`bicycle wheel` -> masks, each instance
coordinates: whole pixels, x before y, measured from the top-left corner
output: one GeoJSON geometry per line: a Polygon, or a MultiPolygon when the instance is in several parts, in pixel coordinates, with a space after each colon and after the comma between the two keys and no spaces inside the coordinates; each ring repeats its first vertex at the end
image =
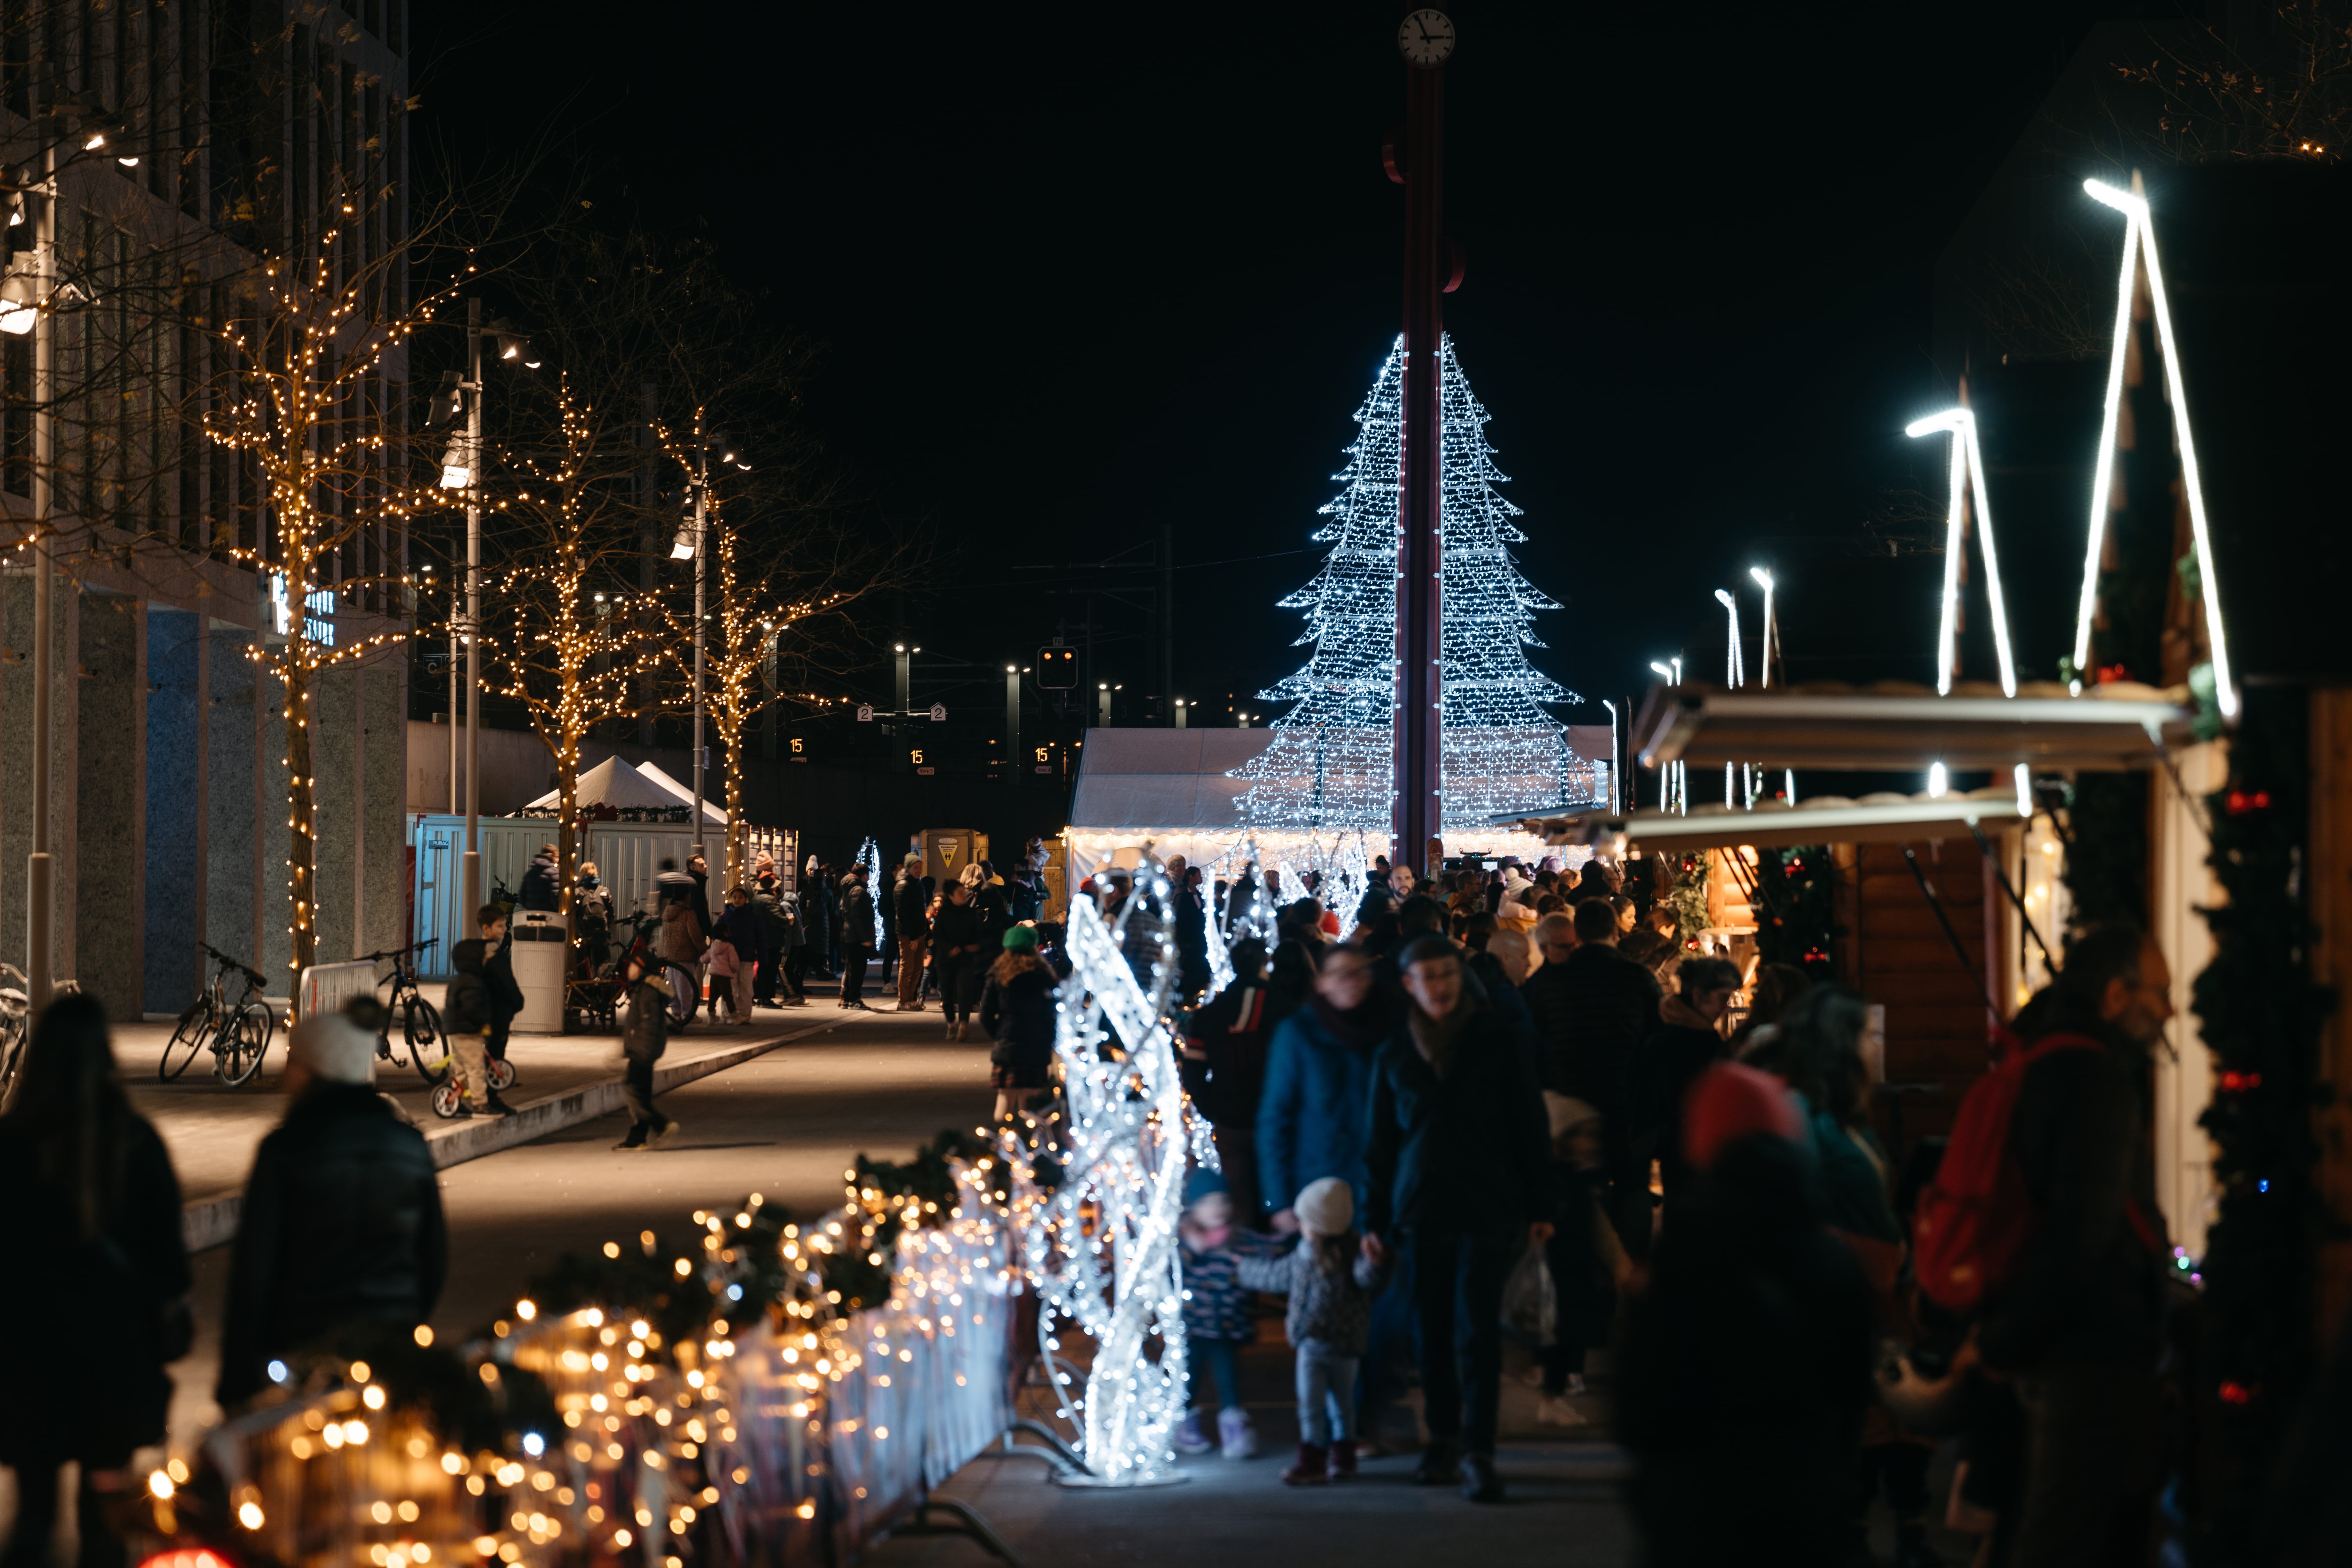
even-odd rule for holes
{"type": "Polygon", "coordinates": [[[208,1041],[213,1026],[210,1009],[200,1003],[183,1014],[174,1033],[165,1046],[159,1067],[159,1079],[163,1081],[172,1081],[181,1075],[198,1052],[208,1041]]]}
{"type": "Polygon", "coordinates": [[[0,1016],[0,1110],[5,1110],[22,1067],[28,1031],[23,1014],[0,1016]]]}
{"type": "Polygon", "coordinates": [[[673,991],[667,1006],[672,1028],[684,1027],[691,1022],[700,1003],[700,983],[694,973],[677,963],[668,963],[665,968],[673,991]]]}
{"type": "Polygon", "coordinates": [[[485,1075],[487,1088],[490,1093],[501,1093],[512,1087],[518,1076],[510,1059],[491,1058],[487,1059],[485,1075]]]}
{"type": "Polygon", "coordinates": [[[458,1084],[452,1079],[436,1085],[428,1096],[430,1105],[436,1115],[443,1119],[455,1119],[459,1108],[461,1093],[458,1084]]]}
{"type": "Polygon", "coordinates": [[[403,1026],[411,1061],[427,1086],[438,1085],[449,1074],[450,1054],[438,1012],[420,995],[411,992],[402,1005],[403,1026]]]}
{"type": "Polygon", "coordinates": [[[251,1002],[237,1009],[219,1036],[217,1045],[217,1070],[222,1080],[234,1088],[252,1079],[259,1068],[274,1031],[274,1016],[264,1004],[251,1002]]]}

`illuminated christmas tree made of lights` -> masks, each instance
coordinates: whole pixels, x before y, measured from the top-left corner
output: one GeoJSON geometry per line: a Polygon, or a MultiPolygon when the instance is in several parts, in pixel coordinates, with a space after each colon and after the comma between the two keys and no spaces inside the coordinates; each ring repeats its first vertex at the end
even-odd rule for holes
{"type": "MultiPolygon", "coordinates": [[[[1259,695],[1294,705],[1276,721],[1268,749],[1234,774],[1249,782],[1243,815],[1253,826],[1387,836],[1391,823],[1404,349],[1400,336],[1356,418],[1360,429],[1315,542],[1333,547],[1316,579],[1280,604],[1305,612],[1307,623],[1297,645],[1314,647],[1307,666],[1259,695]]],[[[1511,520],[1520,512],[1494,489],[1503,479],[1483,434],[1488,416],[1469,389],[1448,336],[1441,344],[1441,791],[1445,830],[1484,830],[1496,814],[1588,800],[1594,781],[1543,705],[1579,700],[1527,663],[1524,648],[1541,646],[1529,629],[1534,611],[1559,607],[1522,576],[1509,549],[1526,537],[1511,520]]]]}

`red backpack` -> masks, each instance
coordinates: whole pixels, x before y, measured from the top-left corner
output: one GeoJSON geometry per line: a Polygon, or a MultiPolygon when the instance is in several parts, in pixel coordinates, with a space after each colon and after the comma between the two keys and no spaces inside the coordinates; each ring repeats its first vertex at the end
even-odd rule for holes
{"type": "MultiPolygon", "coordinates": [[[[2011,1125],[2028,1070],[2034,1063],[2059,1051],[2105,1048],[2096,1039],[2082,1035],[2059,1034],[2045,1037],[2028,1047],[2009,1049],[1969,1091],[1959,1108],[1937,1177],[1918,1199],[1914,1226],[1914,1268],[1921,1290],[1936,1304],[1951,1311],[1972,1311],[2007,1280],[2040,1218],[2026,1187],[2022,1169],[2010,1145],[2011,1125]]],[[[2141,1243],[2158,1251],[2158,1238],[2136,1201],[2126,1198],[2125,1216],[2141,1243]]]]}

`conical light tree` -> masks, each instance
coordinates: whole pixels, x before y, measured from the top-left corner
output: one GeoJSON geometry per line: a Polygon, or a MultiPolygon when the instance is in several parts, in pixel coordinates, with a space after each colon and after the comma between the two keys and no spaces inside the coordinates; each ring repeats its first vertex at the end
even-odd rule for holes
{"type": "MultiPolygon", "coordinates": [[[[1259,695],[1294,705],[1272,724],[1276,735],[1261,755],[1234,773],[1252,784],[1243,800],[1244,817],[1255,826],[1387,835],[1391,824],[1404,345],[1399,337],[1356,419],[1361,430],[1339,475],[1344,489],[1322,511],[1333,520],[1312,537],[1333,547],[1317,578],[1281,605],[1305,611],[1307,624],[1297,643],[1315,648],[1307,666],[1259,695]]],[[[1526,537],[1512,521],[1520,511],[1494,489],[1503,480],[1483,433],[1488,416],[1469,389],[1449,336],[1441,342],[1441,784],[1444,825],[1448,831],[1486,829],[1496,814],[1589,799],[1593,779],[1544,706],[1579,700],[1527,662],[1525,647],[1543,646],[1529,630],[1534,611],[1559,607],[1525,579],[1509,550],[1526,537]]]]}
{"type": "Polygon", "coordinates": [[[1332,547],[1317,578],[1279,603],[1306,613],[1307,626],[1294,646],[1313,646],[1307,664],[1259,696],[1294,704],[1273,726],[1275,735],[1266,751],[1235,773],[1252,784],[1242,805],[1245,819],[1257,826],[1386,834],[1391,815],[1398,546],[1404,347],[1400,336],[1355,418],[1361,429],[1337,479],[1344,488],[1321,511],[1331,520],[1311,537],[1332,547]]]}
{"type": "Polygon", "coordinates": [[[1534,612],[1559,608],[1523,576],[1509,549],[1528,537],[1511,520],[1522,513],[1494,489],[1508,479],[1496,468],[1483,430],[1490,416],[1470,391],[1450,336],[1442,337],[1440,354],[1441,482],[1441,800],[1443,826],[1448,833],[1490,829],[1497,814],[1582,802],[1592,796],[1592,771],[1566,745],[1564,730],[1543,707],[1581,700],[1528,664],[1524,649],[1544,646],[1530,630],[1534,612]]]}

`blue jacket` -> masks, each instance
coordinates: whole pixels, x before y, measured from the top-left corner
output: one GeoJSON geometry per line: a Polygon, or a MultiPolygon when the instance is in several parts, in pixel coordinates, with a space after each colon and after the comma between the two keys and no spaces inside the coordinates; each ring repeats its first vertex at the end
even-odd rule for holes
{"type": "Polygon", "coordinates": [[[1353,1050],[1330,1032],[1311,1002],[1285,1018],[1274,1033],[1257,1110],[1256,1149],[1264,1205],[1270,1213],[1288,1209],[1306,1184],[1328,1175],[1349,1182],[1360,1214],[1367,1199],[1368,1173],[1363,1152],[1370,1114],[1375,1046],[1353,1050]]]}

